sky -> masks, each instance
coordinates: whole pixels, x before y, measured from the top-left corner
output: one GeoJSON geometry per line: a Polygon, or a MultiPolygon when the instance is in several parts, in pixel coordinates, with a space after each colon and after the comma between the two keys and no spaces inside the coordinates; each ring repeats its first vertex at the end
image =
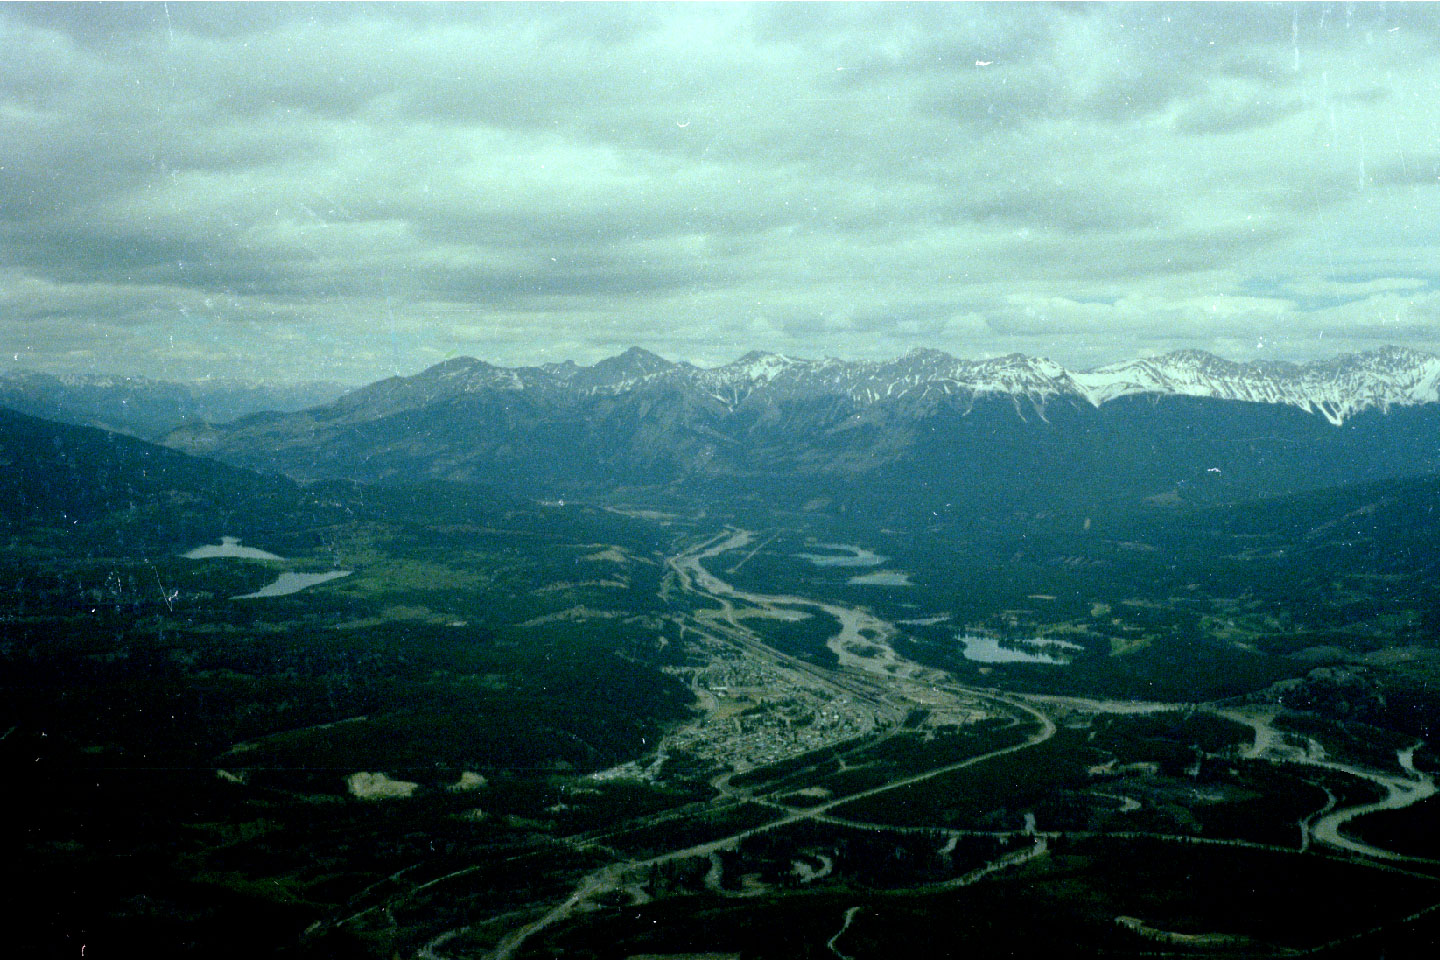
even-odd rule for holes
{"type": "Polygon", "coordinates": [[[365,382],[467,354],[504,365],[601,359],[633,345],[705,366],[757,349],[805,357],[890,358],[922,346],[974,358],[1022,351],[1078,368],[1195,346],[1234,359],[1309,359],[1397,344],[1440,353],[1440,5],[1002,4],[945,5],[263,4],[0,4],[0,367],[165,377],[365,382]]]}

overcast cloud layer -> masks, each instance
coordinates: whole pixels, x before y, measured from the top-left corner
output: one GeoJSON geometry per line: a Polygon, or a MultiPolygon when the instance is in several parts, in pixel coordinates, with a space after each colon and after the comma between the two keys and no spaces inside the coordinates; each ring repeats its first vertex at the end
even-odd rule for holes
{"type": "Polygon", "coordinates": [[[1035,5],[307,6],[303,5],[0,5],[0,336],[6,364],[48,370],[364,381],[466,353],[503,364],[596,359],[632,344],[705,365],[755,348],[807,356],[890,357],[921,345],[973,357],[1021,350],[1078,367],[1192,345],[1230,356],[1302,359],[1391,343],[1440,348],[1440,6],[1035,5]]]}

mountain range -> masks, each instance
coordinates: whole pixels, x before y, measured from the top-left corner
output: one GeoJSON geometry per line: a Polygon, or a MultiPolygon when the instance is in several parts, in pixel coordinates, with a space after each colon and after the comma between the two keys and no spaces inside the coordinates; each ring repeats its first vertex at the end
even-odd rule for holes
{"type": "Polygon", "coordinates": [[[1038,409],[1052,399],[1080,399],[1097,406],[1118,398],[1139,395],[1173,395],[1288,405],[1321,415],[1337,426],[1362,410],[1440,401],[1440,357],[1396,347],[1302,364],[1281,361],[1231,362],[1200,350],[1182,350],[1151,358],[1125,361],[1082,372],[1071,371],[1053,361],[1016,354],[984,360],[959,359],[938,350],[918,349],[891,361],[804,360],[755,350],[724,366],[706,368],[666,360],[637,346],[587,368],[568,362],[516,368],[499,367],[467,356],[448,360],[412,377],[394,377],[353,392],[343,403],[346,411],[390,411],[438,402],[446,397],[486,390],[613,395],[648,387],[669,386],[733,411],[748,401],[780,400],[819,395],[842,396],[860,406],[888,401],[1000,395],[1026,400],[1038,409]]]}
{"type": "Polygon", "coordinates": [[[958,359],[935,350],[918,350],[892,361],[803,360],[756,352],[714,369],[676,363],[636,347],[587,368],[567,362],[508,369],[470,358],[454,358],[412,376],[388,378],[302,412],[257,414],[225,425],[190,424],[164,438],[171,447],[298,479],[336,478],[383,482],[423,478],[500,484],[534,492],[682,484],[721,484],[750,491],[786,487],[800,498],[826,488],[927,497],[941,503],[1038,504],[1143,498],[1263,495],[1440,470],[1440,358],[1398,347],[1311,363],[1236,363],[1191,350],[1076,373],[1044,358],[958,359]]]}
{"type": "Polygon", "coordinates": [[[233,380],[177,382],[140,377],[79,374],[54,375],[19,369],[0,372],[0,406],[41,418],[93,427],[153,439],[189,422],[224,422],[262,411],[294,411],[324,403],[337,398],[346,388],[336,383],[322,382],[276,385],[233,380]]]}

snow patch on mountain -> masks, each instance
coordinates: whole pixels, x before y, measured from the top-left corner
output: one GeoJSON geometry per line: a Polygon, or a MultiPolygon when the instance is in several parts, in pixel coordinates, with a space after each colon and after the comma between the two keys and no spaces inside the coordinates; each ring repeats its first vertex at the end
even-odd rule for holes
{"type": "Polygon", "coordinates": [[[1127,361],[1072,376],[1091,402],[1098,405],[1123,396],[1142,394],[1197,396],[1248,402],[1283,404],[1320,414],[1337,426],[1361,410],[1440,401],[1440,358],[1408,349],[1388,347],[1377,351],[1302,364],[1278,362],[1235,363],[1201,351],[1185,350],[1153,358],[1127,361]]]}
{"type": "Polygon", "coordinates": [[[351,393],[342,404],[391,408],[423,406],[456,393],[483,390],[542,390],[614,395],[648,386],[665,386],[717,403],[731,412],[746,402],[774,402],[812,396],[840,396],[859,406],[902,401],[927,402],[950,398],[1008,397],[1043,416],[1046,404],[1059,398],[1098,405],[1137,395],[1202,397],[1251,403],[1286,404],[1321,416],[1337,426],[1365,409],[1440,402],[1440,357],[1393,347],[1302,364],[1283,362],[1233,362],[1199,350],[1184,350],[1075,372],[1050,359],[1016,354],[979,360],[959,359],[936,349],[918,349],[896,359],[884,361],[805,360],[756,350],[720,367],[702,368],[670,361],[637,347],[588,367],[554,363],[536,367],[502,368],[469,358],[454,358],[411,378],[394,378],[351,393]]]}

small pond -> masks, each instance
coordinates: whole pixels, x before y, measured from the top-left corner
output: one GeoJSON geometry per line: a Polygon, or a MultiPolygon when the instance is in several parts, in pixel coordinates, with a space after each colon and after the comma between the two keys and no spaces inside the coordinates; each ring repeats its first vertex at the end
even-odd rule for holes
{"type": "Polygon", "coordinates": [[[824,567],[859,567],[876,566],[884,562],[887,558],[860,547],[843,544],[822,543],[815,545],[820,549],[838,552],[825,554],[809,553],[797,553],[798,557],[804,559],[817,566],[824,567]]]}
{"type": "Polygon", "coordinates": [[[200,546],[184,554],[187,559],[231,558],[265,560],[281,560],[285,558],[261,549],[241,546],[239,537],[224,536],[220,543],[200,546]]]}
{"type": "Polygon", "coordinates": [[[333,570],[321,573],[301,573],[287,572],[280,574],[276,580],[255,592],[235,597],[234,599],[253,599],[283,596],[296,593],[315,585],[351,575],[352,571],[346,570],[333,570]]]}
{"type": "Polygon", "coordinates": [[[912,585],[907,573],[900,571],[876,571],[871,573],[851,577],[847,582],[852,585],[899,586],[908,586],[912,585]]]}
{"type": "Polygon", "coordinates": [[[1049,638],[1041,638],[1018,641],[1008,639],[1003,647],[999,638],[961,633],[958,638],[964,647],[964,656],[969,660],[986,663],[1034,663],[1062,665],[1069,661],[1056,654],[1063,650],[1081,650],[1080,645],[1067,641],[1049,638]]]}

